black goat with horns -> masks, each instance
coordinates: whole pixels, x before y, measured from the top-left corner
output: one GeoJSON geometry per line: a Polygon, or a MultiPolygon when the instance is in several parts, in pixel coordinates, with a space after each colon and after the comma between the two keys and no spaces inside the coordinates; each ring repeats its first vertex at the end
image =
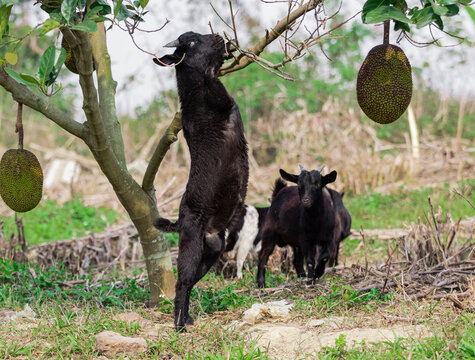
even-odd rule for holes
{"type": "Polygon", "coordinates": [[[298,276],[305,276],[303,262],[304,258],[307,265],[309,282],[312,282],[323,275],[327,261],[333,253],[334,244],[339,241],[342,233],[340,217],[336,213],[330,190],[326,188],[326,185],[335,181],[338,173],[333,171],[326,175],[321,174],[323,166],[315,170],[307,171],[300,165],[301,174],[297,175],[290,174],[280,168],[280,175],[286,180],[298,185],[296,186],[289,186],[279,178],[276,181],[272,197],[272,203],[262,228],[261,239],[262,245],[259,257],[257,276],[257,283],[259,287],[265,287],[265,267],[269,257],[276,245],[281,246],[290,245],[294,251],[294,266],[298,276]],[[318,250],[318,260],[315,266],[315,258],[316,250],[318,250]]]}
{"type": "Polygon", "coordinates": [[[191,166],[186,190],[181,200],[177,222],[173,223],[163,218],[156,219],[155,226],[162,231],[179,233],[178,275],[175,300],[175,326],[177,330],[184,330],[186,326],[194,323],[189,313],[189,302],[191,289],[208,271],[224,251],[225,231],[232,224],[234,216],[239,213],[244,205],[249,171],[247,142],[245,138],[241,116],[237,105],[216,76],[225,59],[233,49],[230,43],[226,44],[221,36],[215,34],[203,35],[188,31],[174,41],[164,46],[177,48],[173,53],[154,60],[160,66],[174,65],[176,69],[177,84],[182,114],[181,118],[184,135],[190,151],[191,166]]]}

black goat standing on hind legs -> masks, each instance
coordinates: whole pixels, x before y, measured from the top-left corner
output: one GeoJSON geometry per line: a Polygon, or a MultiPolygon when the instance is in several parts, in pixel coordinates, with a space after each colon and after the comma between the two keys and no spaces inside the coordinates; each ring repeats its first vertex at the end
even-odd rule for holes
{"type": "Polygon", "coordinates": [[[224,250],[225,232],[244,205],[249,174],[247,146],[240,113],[237,105],[216,76],[228,54],[232,49],[230,43],[226,44],[220,35],[204,35],[188,32],[165,46],[177,48],[174,53],[154,60],[159,66],[175,65],[178,91],[182,113],[181,118],[184,135],[190,151],[191,166],[186,190],[181,200],[177,222],[173,223],[163,218],[156,219],[155,226],[164,232],[179,232],[179,250],[177,262],[178,274],[175,301],[175,328],[180,331],[185,329],[185,325],[192,325],[193,321],[189,314],[189,302],[191,289],[208,271],[224,250]]]}
{"type": "Polygon", "coordinates": [[[321,175],[322,166],[318,169],[310,171],[305,170],[300,164],[301,173],[298,175],[290,174],[281,169],[280,173],[283,179],[297,184],[297,186],[288,186],[279,177],[276,181],[272,197],[272,202],[263,226],[261,236],[262,245],[259,255],[257,278],[258,287],[265,287],[265,269],[268,259],[276,245],[281,246],[290,245],[294,251],[294,258],[293,263],[298,276],[305,277],[303,258],[307,266],[308,278],[310,283],[324,274],[326,264],[334,252],[335,239],[340,239],[341,233],[340,225],[335,227],[337,218],[331,194],[326,185],[335,181],[338,173],[334,170],[325,176],[321,175]],[[316,250],[318,250],[318,260],[315,266],[315,258],[316,250]]]}

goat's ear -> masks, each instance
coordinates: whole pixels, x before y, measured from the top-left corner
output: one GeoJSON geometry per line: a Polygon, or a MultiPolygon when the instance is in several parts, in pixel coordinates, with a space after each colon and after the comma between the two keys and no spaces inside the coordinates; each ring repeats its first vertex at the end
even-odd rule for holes
{"type": "Polygon", "coordinates": [[[290,174],[285,171],[282,169],[280,169],[280,174],[283,179],[294,183],[298,183],[298,175],[290,174]]]}
{"type": "Polygon", "coordinates": [[[162,66],[172,65],[178,63],[181,59],[181,58],[174,54],[170,54],[172,55],[166,55],[158,59],[157,58],[153,58],[153,60],[157,65],[162,66]]]}
{"type": "Polygon", "coordinates": [[[322,186],[324,186],[335,181],[337,177],[337,173],[334,169],[332,172],[326,175],[322,178],[322,186]]]}

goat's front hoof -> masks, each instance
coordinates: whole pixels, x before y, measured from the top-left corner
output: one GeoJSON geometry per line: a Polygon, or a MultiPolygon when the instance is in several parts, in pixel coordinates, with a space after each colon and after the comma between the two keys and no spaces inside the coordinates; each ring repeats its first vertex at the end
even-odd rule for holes
{"type": "Polygon", "coordinates": [[[307,281],[307,285],[314,285],[315,284],[315,280],[313,279],[308,279],[307,281]]]}
{"type": "Polygon", "coordinates": [[[176,332],[181,333],[185,333],[187,332],[186,327],[184,324],[182,325],[175,325],[175,328],[176,332]]]}
{"type": "Polygon", "coordinates": [[[188,315],[185,321],[185,325],[192,326],[194,325],[194,321],[192,317],[188,315]]]}

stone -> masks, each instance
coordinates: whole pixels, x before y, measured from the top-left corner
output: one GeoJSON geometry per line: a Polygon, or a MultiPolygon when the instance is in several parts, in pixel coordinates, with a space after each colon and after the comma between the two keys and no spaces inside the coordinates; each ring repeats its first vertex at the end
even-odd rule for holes
{"type": "Polygon", "coordinates": [[[256,323],[260,318],[267,317],[277,319],[287,319],[291,316],[289,314],[290,310],[293,306],[293,304],[289,303],[285,300],[278,301],[273,301],[265,303],[254,303],[251,308],[245,311],[243,315],[243,320],[247,323],[252,325],[256,323]]]}
{"type": "Polygon", "coordinates": [[[142,354],[148,350],[148,345],[145,339],[141,338],[131,337],[126,337],[122,335],[112,331],[103,331],[95,336],[96,340],[96,348],[98,352],[108,357],[112,357],[118,354],[128,354],[132,356],[138,356],[142,354]]]}

